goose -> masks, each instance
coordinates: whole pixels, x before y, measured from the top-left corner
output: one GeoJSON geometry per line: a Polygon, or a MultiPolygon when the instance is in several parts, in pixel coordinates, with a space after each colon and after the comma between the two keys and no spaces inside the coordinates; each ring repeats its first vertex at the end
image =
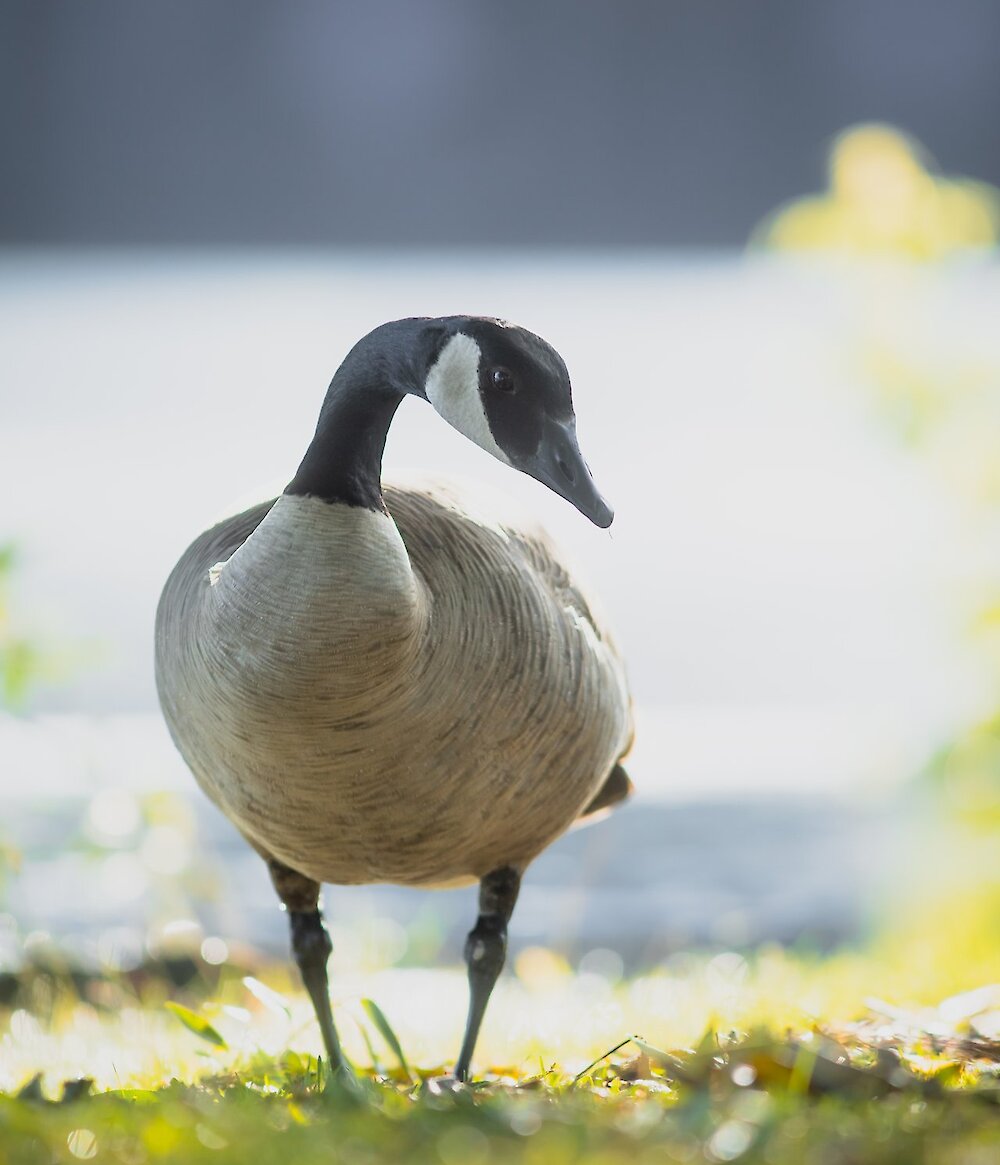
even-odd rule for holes
{"type": "Polygon", "coordinates": [[[632,739],[631,701],[621,655],[604,623],[540,527],[506,522],[478,508],[450,483],[382,484],[381,464],[387,429],[406,394],[426,400],[446,422],[501,462],[538,480],[603,529],[614,519],[579,450],[568,370],[554,347],[524,328],[491,317],[451,316],[401,319],[376,327],[353,347],[331,380],[311,443],[283,494],[205,530],[183,554],[165,584],[156,614],[156,680],[160,703],[173,740],[199,785],[263,859],[289,921],[292,953],[315,1010],[332,1078],[355,1080],[342,1052],[331,1011],[327,965],[332,948],[320,906],[321,884],[392,883],[429,889],[479,883],[479,913],[464,947],[470,992],[467,1023],[452,1082],[468,1081],[477,1035],[506,954],[507,928],[528,863],[574,823],[600,816],[630,795],[632,784],[621,764],[632,739]]]}

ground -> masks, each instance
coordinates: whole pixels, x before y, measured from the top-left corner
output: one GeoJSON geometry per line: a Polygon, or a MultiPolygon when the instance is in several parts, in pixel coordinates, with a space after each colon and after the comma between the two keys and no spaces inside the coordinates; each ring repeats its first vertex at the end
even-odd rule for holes
{"type": "Polygon", "coordinates": [[[334,988],[338,1021],[364,1082],[360,1097],[328,1087],[307,1002],[284,966],[172,966],[70,978],[51,965],[7,978],[0,1064],[0,1161],[10,1165],[88,1159],[138,1165],[160,1161],[435,1162],[451,1165],[502,1163],[722,1162],[988,1165],[1000,1159],[1000,992],[994,948],[997,906],[994,893],[970,893],[964,904],[943,899],[858,948],[828,955],[774,949],[682,956],[645,974],[614,982],[597,968],[577,973],[540,947],[522,952],[498,989],[480,1047],[478,1084],[452,1092],[437,1083],[457,1045],[465,994],[460,970],[387,969],[368,975],[364,987],[378,1006],[343,982],[334,988]]]}

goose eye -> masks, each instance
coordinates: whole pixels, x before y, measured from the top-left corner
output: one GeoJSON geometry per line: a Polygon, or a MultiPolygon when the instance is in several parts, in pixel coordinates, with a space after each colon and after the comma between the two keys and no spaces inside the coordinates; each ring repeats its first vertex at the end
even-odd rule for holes
{"type": "Polygon", "coordinates": [[[506,393],[514,393],[517,389],[512,375],[506,368],[498,367],[492,370],[491,377],[491,382],[494,389],[506,393]]]}

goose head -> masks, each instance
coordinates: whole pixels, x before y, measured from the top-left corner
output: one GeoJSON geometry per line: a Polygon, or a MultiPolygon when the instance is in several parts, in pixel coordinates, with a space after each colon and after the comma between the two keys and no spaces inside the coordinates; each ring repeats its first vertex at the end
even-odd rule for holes
{"type": "Polygon", "coordinates": [[[564,360],[546,341],[524,328],[491,318],[457,317],[439,321],[441,336],[420,393],[451,426],[501,461],[545,484],[602,529],[611,525],[614,512],[599,493],[578,444],[569,375],[564,360]]]}

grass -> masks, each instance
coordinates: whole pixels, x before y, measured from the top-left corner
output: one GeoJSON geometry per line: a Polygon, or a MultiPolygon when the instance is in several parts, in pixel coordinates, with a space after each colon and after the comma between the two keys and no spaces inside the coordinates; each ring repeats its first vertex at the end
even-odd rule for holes
{"type": "Polygon", "coordinates": [[[307,1002],[283,965],[245,976],[238,967],[208,968],[180,989],[145,971],[75,980],[43,969],[21,975],[0,1029],[0,1161],[12,1165],[87,1160],[153,1165],[157,1162],[440,1162],[444,1165],[703,1162],[986,1165],[1000,1159],[1000,1002],[998,946],[1000,895],[981,887],[957,904],[953,888],[936,903],[923,900],[917,914],[901,913],[869,947],[822,957],[776,949],[681,957],[649,974],[619,982],[571,971],[556,955],[537,947],[521,953],[497,990],[480,1045],[478,1085],[452,1092],[437,1085],[458,1045],[465,999],[461,972],[387,968],[361,977],[335,977],[335,1007],[346,1047],[367,1082],[362,1102],[325,1087],[318,1037],[307,1002]]]}
{"type": "MultiPolygon", "coordinates": [[[[814,1084],[819,1057],[798,1053],[777,1079],[758,1075],[779,1062],[770,1056],[773,1045],[760,1041],[736,1050],[702,1051],[631,1081],[630,1073],[603,1067],[580,1085],[556,1071],[517,1081],[500,1080],[453,1094],[380,1082],[362,1104],[318,1093],[313,1063],[260,1064],[237,1076],[209,1077],[197,1085],[175,1082],[156,1091],[120,1090],[54,1104],[11,1098],[0,1101],[0,1127],[10,1162],[50,1162],[92,1158],[129,1163],[153,1161],[360,1162],[438,1161],[451,1165],[515,1161],[554,1165],[564,1162],[762,1161],[773,1162],[989,1162],[995,1160],[1000,1129],[995,1089],[979,1083],[956,1088],[931,1078],[897,1083],[872,1069],[840,1067],[845,1079],[814,1084]]],[[[905,1072],[894,1059],[890,1076],[905,1072]]]]}

